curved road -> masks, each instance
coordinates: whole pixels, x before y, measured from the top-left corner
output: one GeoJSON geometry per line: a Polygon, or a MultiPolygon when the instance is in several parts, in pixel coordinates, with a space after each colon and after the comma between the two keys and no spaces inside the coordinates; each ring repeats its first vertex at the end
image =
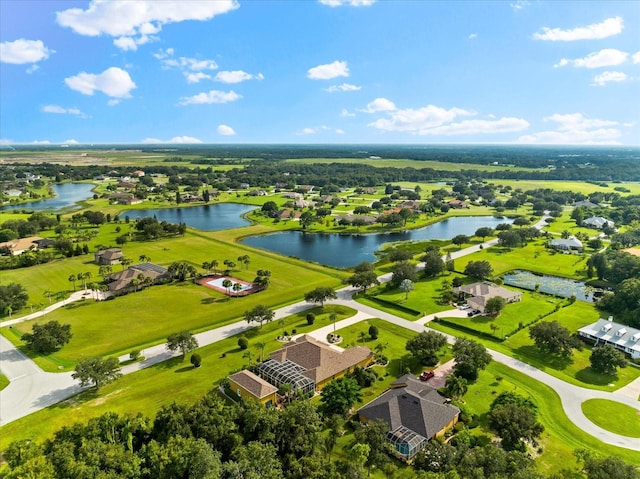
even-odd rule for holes
{"type": "MultiPolygon", "coordinates": [[[[10,342],[0,334],[0,370],[10,379],[10,385],[0,392],[0,425],[6,424],[39,410],[64,400],[80,392],[82,388],[71,378],[71,373],[45,373],[10,342]]],[[[640,450],[640,439],[623,436],[607,431],[595,425],[582,413],[581,403],[590,398],[602,398],[625,404],[640,410],[636,395],[640,387],[640,378],[628,385],[613,393],[574,386],[518,360],[489,349],[493,359],[548,385],[559,395],[563,408],[569,419],[581,429],[605,443],[633,450],[640,450]]],[[[378,318],[417,332],[428,330],[424,325],[436,315],[443,317],[461,317],[466,315],[465,311],[454,310],[428,315],[416,321],[410,321],[356,302],[352,299],[355,289],[348,287],[338,291],[338,298],[331,303],[346,305],[359,311],[356,315],[336,323],[335,328],[339,329],[369,318],[378,318]]],[[[164,343],[143,350],[144,360],[122,367],[123,374],[131,373],[166,360],[179,354],[166,350],[164,343]]],[[[195,335],[200,346],[205,346],[242,332],[253,327],[242,321],[195,335]]],[[[313,307],[305,302],[298,302],[276,311],[275,320],[313,307]]],[[[311,335],[323,341],[334,326],[330,325],[313,331],[311,335]]],[[[479,250],[480,246],[476,245],[451,254],[454,259],[479,250]]],[[[48,311],[62,306],[71,300],[86,298],[86,292],[79,292],[71,298],[46,309],[48,311]]],[[[31,315],[11,321],[11,323],[31,319],[31,315]]],[[[390,274],[379,277],[381,282],[389,281],[390,274]]],[[[483,248],[495,244],[496,240],[485,242],[483,248]]],[[[119,358],[122,362],[129,359],[127,354],[119,358]]],[[[456,341],[454,337],[447,336],[450,342],[456,341]]],[[[6,326],[10,322],[4,322],[0,326],[6,326]]],[[[34,314],[42,315],[45,311],[34,314]]]]}

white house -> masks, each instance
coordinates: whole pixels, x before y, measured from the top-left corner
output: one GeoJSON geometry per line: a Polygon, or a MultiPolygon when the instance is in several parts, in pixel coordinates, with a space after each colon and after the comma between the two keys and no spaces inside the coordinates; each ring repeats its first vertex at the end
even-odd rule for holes
{"type": "Polygon", "coordinates": [[[628,354],[634,359],[640,358],[640,330],[613,322],[613,316],[606,319],[600,319],[596,322],[579,329],[578,332],[581,337],[587,338],[595,341],[595,346],[604,343],[609,344],[622,351],[628,354]]]}
{"type": "Polygon", "coordinates": [[[602,217],[591,217],[583,221],[585,225],[592,228],[601,229],[607,227],[613,228],[616,224],[612,221],[602,217]]]}
{"type": "Polygon", "coordinates": [[[576,250],[581,251],[583,248],[583,243],[579,240],[573,236],[566,239],[560,238],[553,239],[548,243],[549,247],[558,250],[567,251],[576,250]]]}

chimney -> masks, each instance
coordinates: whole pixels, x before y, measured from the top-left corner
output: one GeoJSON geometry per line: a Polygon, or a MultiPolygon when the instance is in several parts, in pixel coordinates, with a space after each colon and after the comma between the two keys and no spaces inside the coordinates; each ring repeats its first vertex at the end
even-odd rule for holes
{"type": "Polygon", "coordinates": [[[609,316],[608,319],[608,321],[613,322],[613,316],[609,316]]]}

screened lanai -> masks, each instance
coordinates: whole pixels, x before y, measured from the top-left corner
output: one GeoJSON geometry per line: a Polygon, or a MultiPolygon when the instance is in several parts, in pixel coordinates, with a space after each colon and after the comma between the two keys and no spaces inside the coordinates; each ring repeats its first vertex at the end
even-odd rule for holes
{"type": "Polygon", "coordinates": [[[387,432],[387,439],[392,445],[399,455],[401,455],[405,460],[410,460],[426,445],[427,439],[404,426],[401,426],[392,431],[387,432]]]}
{"type": "Polygon", "coordinates": [[[270,359],[258,365],[258,375],[263,379],[277,387],[287,384],[291,384],[293,391],[300,391],[304,394],[315,392],[315,382],[303,374],[304,368],[289,360],[282,362],[270,359]]]}

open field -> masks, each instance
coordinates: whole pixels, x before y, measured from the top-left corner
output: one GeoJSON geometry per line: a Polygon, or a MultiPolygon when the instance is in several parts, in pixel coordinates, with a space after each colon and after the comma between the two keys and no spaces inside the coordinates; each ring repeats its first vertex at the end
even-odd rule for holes
{"type": "Polygon", "coordinates": [[[581,405],[583,413],[593,422],[602,428],[621,435],[632,437],[640,437],[640,413],[636,410],[626,405],[604,399],[591,399],[586,401],[581,405]]]}
{"type": "Polygon", "coordinates": [[[438,161],[425,161],[405,159],[351,158],[342,158],[338,159],[326,158],[311,158],[307,159],[291,159],[285,161],[293,163],[353,163],[381,168],[387,167],[396,168],[411,168],[420,169],[429,168],[444,171],[458,171],[465,170],[488,171],[492,172],[499,171],[549,171],[548,168],[531,168],[517,167],[510,165],[487,165],[471,163],[458,163],[438,161]]]}
{"type": "Polygon", "coordinates": [[[499,179],[492,179],[487,182],[497,185],[510,186],[514,189],[520,189],[524,191],[535,189],[550,189],[564,191],[571,191],[579,193],[588,194],[595,192],[614,192],[615,187],[621,186],[630,190],[630,193],[619,192],[623,196],[633,194],[640,194],[640,182],[634,182],[608,183],[608,187],[604,187],[582,181],[541,180],[521,180],[499,179]]]}
{"type": "MultiPolygon", "coordinates": [[[[608,391],[612,391],[629,383],[640,376],[640,368],[634,368],[630,367],[619,369],[617,375],[612,376],[602,375],[591,370],[589,359],[591,351],[588,345],[584,346],[581,351],[574,350],[570,359],[546,354],[537,349],[529,335],[529,328],[524,329],[510,336],[504,342],[497,342],[435,322],[431,322],[427,325],[436,330],[457,336],[471,338],[483,344],[487,347],[516,358],[571,384],[583,387],[608,391]]],[[[594,306],[577,300],[574,304],[562,308],[543,319],[543,321],[557,321],[572,332],[585,325],[597,321],[599,315],[594,306]]],[[[498,319],[495,324],[500,324],[498,319]]]]}
{"type": "MultiPolygon", "coordinates": [[[[37,412],[0,428],[0,451],[6,450],[11,441],[28,438],[42,440],[52,435],[57,429],[69,424],[70,418],[79,422],[85,422],[90,418],[112,411],[122,415],[141,413],[153,417],[161,406],[176,402],[191,404],[215,387],[221,379],[249,365],[249,361],[257,361],[262,353],[259,343],[265,343],[264,357],[283,346],[275,339],[282,331],[282,326],[276,321],[266,324],[261,328],[253,328],[243,335],[249,339],[249,348],[243,352],[237,345],[238,335],[196,350],[202,358],[202,367],[194,369],[188,361],[176,358],[125,376],[99,390],[88,390],[63,402],[37,412]]],[[[342,306],[327,305],[323,308],[314,308],[286,318],[284,327],[288,332],[295,328],[299,335],[330,324],[329,315],[335,311],[338,321],[355,314],[355,310],[342,306]],[[308,326],[305,319],[307,311],[317,314],[315,324],[308,326]]]]}

